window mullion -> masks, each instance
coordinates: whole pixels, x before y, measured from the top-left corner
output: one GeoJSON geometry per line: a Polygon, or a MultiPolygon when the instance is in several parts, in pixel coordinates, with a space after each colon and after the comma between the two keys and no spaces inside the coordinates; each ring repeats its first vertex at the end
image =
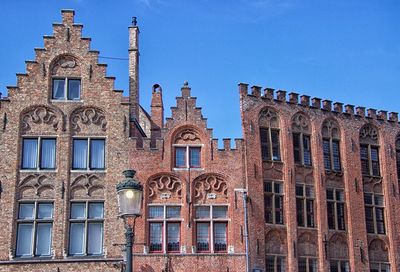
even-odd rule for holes
{"type": "Polygon", "coordinates": [[[41,148],[41,139],[40,135],[37,139],[37,147],[36,162],[36,169],[39,170],[40,170],[40,154],[41,150],[40,152],[41,148]]]}
{"type": "Polygon", "coordinates": [[[86,201],[85,214],[85,229],[84,242],[83,240],[84,244],[84,247],[83,247],[85,251],[84,253],[83,251],[83,255],[88,255],[88,245],[87,241],[88,235],[88,211],[89,213],[88,206],[89,206],[88,201],[86,201]]]}
{"type": "Polygon", "coordinates": [[[186,146],[186,159],[185,157],[186,164],[186,168],[188,168],[189,170],[190,166],[190,160],[189,155],[190,157],[189,150],[189,146],[186,146]]]}
{"type": "Polygon", "coordinates": [[[91,140],[89,137],[87,140],[87,147],[86,162],[87,160],[86,165],[86,169],[90,170],[90,161],[91,145],[91,140]]]}
{"type": "Polygon", "coordinates": [[[67,95],[68,89],[68,78],[65,78],[64,93],[64,99],[67,100],[68,98],[68,93],[67,95]]]}
{"type": "Polygon", "coordinates": [[[270,158],[268,159],[273,160],[274,157],[273,152],[272,134],[270,126],[268,129],[268,142],[269,146],[270,158]]]}
{"type": "MultiPolygon", "coordinates": [[[[338,208],[338,204],[335,196],[334,207],[334,215],[335,225],[335,229],[337,230],[339,229],[338,214],[337,210],[338,208]]],[[[335,195],[336,194],[336,190],[334,190],[335,195]]]]}
{"type": "Polygon", "coordinates": [[[373,174],[372,163],[371,145],[369,143],[368,148],[368,161],[369,169],[369,173],[372,177],[373,174]]]}
{"type": "Polygon", "coordinates": [[[162,238],[163,252],[166,253],[167,251],[167,242],[168,244],[167,237],[167,228],[166,211],[166,205],[163,205],[163,217],[162,226],[162,230],[163,240],[162,238]]]}

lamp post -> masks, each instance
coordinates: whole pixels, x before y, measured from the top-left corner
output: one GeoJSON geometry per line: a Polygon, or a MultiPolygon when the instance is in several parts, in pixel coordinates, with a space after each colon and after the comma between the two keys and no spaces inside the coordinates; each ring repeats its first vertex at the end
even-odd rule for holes
{"type": "Polygon", "coordinates": [[[134,170],[126,170],[122,172],[125,177],[125,179],[116,185],[117,194],[118,198],[119,216],[123,218],[125,226],[126,231],[125,233],[126,243],[125,247],[126,251],[126,267],[125,272],[132,272],[132,251],[134,236],[134,227],[135,221],[137,217],[141,216],[141,210],[143,187],[140,182],[134,179],[136,171],[134,170]],[[130,225],[127,219],[131,218],[133,219],[133,226],[130,225]]]}

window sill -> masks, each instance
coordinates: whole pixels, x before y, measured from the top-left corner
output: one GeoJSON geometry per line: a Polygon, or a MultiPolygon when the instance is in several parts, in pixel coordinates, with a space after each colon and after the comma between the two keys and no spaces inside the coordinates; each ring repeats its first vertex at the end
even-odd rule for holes
{"type": "Polygon", "coordinates": [[[106,169],[100,170],[93,170],[77,169],[71,169],[70,172],[73,173],[107,173],[107,170],[106,169]]]}
{"type": "Polygon", "coordinates": [[[313,227],[309,227],[297,226],[298,229],[307,230],[317,230],[317,226],[313,227]]]}
{"type": "Polygon", "coordinates": [[[368,175],[362,174],[362,177],[365,178],[382,179],[382,176],[368,175]]]}
{"type": "Polygon", "coordinates": [[[173,171],[190,171],[188,170],[193,171],[204,171],[204,168],[173,168],[173,171]]]}
{"type": "Polygon", "coordinates": [[[271,227],[273,227],[286,228],[286,224],[278,224],[274,223],[276,224],[272,223],[269,223],[265,222],[265,225],[271,227]]]}
{"type": "Polygon", "coordinates": [[[59,99],[51,99],[50,102],[53,103],[82,103],[85,101],[83,100],[75,100],[61,99],[57,100],[59,99]]]}
{"type": "Polygon", "coordinates": [[[49,260],[53,259],[53,256],[27,256],[25,257],[21,256],[17,256],[12,259],[15,261],[25,261],[42,260],[49,260]]]}
{"type": "Polygon", "coordinates": [[[279,164],[283,164],[285,163],[281,160],[262,160],[263,163],[274,163],[279,164]]]}
{"type": "Polygon", "coordinates": [[[56,173],[59,171],[56,169],[42,169],[44,170],[40,169],[20,169],[19,172],[22,173],[56,173]]]}
{"type": "Polygon", "coordinates": [[[299,164],[295,163],[295,164],[296,167],[300,167],[304,168],[313,169],[313,165],[307,165],[299,164]]]}
{"type": "Polygon", "coordinates": [[[343,175],[343,172],[342,171],[334,170],[329,170],[325,169],[325,173],[328,174],[343,175]]]}

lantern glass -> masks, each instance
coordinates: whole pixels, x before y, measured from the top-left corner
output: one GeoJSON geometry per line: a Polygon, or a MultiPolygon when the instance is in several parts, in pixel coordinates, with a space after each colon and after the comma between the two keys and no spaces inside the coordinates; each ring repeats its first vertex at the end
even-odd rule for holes
{"type": "Polygon", "coordinates": [[[118,191],[119,214],[121,216],[138,216],[141,214],[142,194],[142,190],[133,189],[129,188],[130,189],[123,189],[118,191]]]}

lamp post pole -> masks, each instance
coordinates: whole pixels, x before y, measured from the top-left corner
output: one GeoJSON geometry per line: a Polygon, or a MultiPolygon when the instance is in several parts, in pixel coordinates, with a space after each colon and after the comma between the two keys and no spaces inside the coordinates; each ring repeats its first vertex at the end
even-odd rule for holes
{"type": "Polygon", "coordinates": [[[126,246],[125,244],[126,250],[126,267],[125,271],[127,272],[131,272],[133,271],[132,264],[132,259],[133,249],[132,251],[133,246],[134,232],[132,227],[127,224],[126,229],[125,235],[126,239],[126,246]]]}

